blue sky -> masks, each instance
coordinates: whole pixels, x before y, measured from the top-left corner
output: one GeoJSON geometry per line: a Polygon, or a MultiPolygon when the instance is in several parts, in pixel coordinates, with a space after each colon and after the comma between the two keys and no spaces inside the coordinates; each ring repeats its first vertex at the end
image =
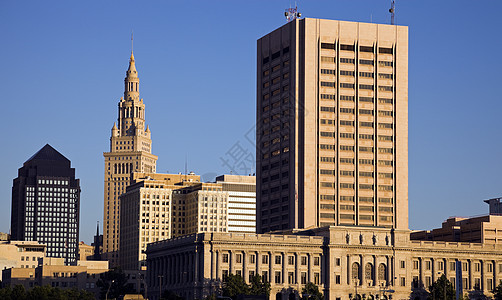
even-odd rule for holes
{"type": "MultiPolygon", "coordinates": [[[[141,82],[140,91],[146,105],[147,121],[152,131],[153,153],[159,156],[157,172],[184,172],[186,156],[189,170],[208,178],[213,174],[230,173],[220,158],[228,158],[227,152],[237,145],[254,155],[253,145],[247,139],[255,121],[255,51],[257,39],[285,23],[283,12],[293,1],[262,1],[0,1],[1,63],[0,82],[2,143],[0,150],[0,231],[9,232],[12,181],[22,163],[48,142],[71,160],[81,181],[81,212],[80,239],[90,243],[95,230],[96,221],[103,221],[103,153],[109,149],[110,130],[117,116],[117,103],[123,93],[123,82],[130,52],[130,34],[134,30],[134,53],[141,82]]],[[[487,213],[488,207],[481,200],[502,195],[502,139],[501,128],[502,94],[499,90],[502,82],[502,34],[502,1],[404,1],[396,1],[396,23],[409,26],[409,204],[411,229],[437,228],[448,216],[468,216],[487,213]]],[[[304,17],[382,23],[390,23],[389,1],[371,0],[296,1],[304,17]]]]}

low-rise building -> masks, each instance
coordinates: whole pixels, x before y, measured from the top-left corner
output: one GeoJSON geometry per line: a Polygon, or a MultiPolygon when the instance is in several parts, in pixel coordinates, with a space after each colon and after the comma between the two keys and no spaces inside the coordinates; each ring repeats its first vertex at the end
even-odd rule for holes
{"type": "Polygon", "coordinates": [[[99,275],[108,271],[108,261],[77,261],[77,265],[73,266],[64,265],[64,258],[46,258],[42,259],[42,263],[35,267],[25,268],[21,268],[13,267],[2,271],[3,277],[2,286],[9,286],[22,285],[27,289],[37,286],[43,286],[48,285],[53,287],[66,288],[71,288],[84,289],[95,294],[98,298],[100,289],[96,284],[100,277],[99,275]]]}
{"type": "Polygon", "coordinates": [[[82,241],[80,241],[78,246],[79,260],[82,261],[88,260],[92,260],[94,256],[94,248],[92,245],[88,245],[86,244],[82,241]]]}
{"type": "Polygon", "coordinates": [[[157,277],[163,276],[162,290],[168,289],[188,299],[203,298],[220,290],[222,281],[227,274],[240,274],[248,283],[250,276],[257,274],[271,284],[271,299],[297,299],[305,283],[312,282],[319,286],[326,300],[371,299],[397,299],[423,298],[429,286],[443,274],[455,284],[459,273],[464,292],[477,289],[489,296],[494,287],[502,281],[502,245],[494,244],[410,240],[410,231],[371,227],[331,226],[307,230],[283,232],[275,234],[201,233],[148,244],[147,252],[148,285],[149,299],[157,300],[160,286],[157,277]],[[462,272],[456,273],[455,264],[461,262],[462,272]]]}
{"type": "MultiPolygon", "coordinates": [[[[41,244],[35,241],[0,241],[0,270],[4,270],[12,268],[26,269],[31,268],[31,269],[37,267],[45,256],[46,246],[45,244],[41,244]]],[[[0,280],[3,280],[1,273],[0,275],[0,280]]]]}

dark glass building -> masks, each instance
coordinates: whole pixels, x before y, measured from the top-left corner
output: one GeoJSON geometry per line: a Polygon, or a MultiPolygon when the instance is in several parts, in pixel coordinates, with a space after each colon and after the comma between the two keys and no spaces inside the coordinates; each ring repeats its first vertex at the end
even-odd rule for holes
{"type": "Polygon", "coordinates": [[[71,167],[71,161],[47,144],[24,163],[18,171],[18,177],[13,180],[11,222],[12,240],[37,241],[47,245],[47,256],[64,258],[67,265],[75,265],[78,257],[79,221],[80,188],[79,179],[75,179],[75,169],[71,167]]]}

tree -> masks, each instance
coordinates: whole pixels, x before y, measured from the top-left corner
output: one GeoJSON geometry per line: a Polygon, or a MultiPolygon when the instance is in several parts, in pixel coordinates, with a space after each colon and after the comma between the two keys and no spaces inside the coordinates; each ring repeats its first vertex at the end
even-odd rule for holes
{"type": "Polygon", "coordinates": [[[185,299],[179,296],[173,292],[169,290],[165,290],[162,294],[162,299],[165,300],[182,300],[185,299]]]}
{"type": "Polygon", "coordinates": [[[135,292],[131,284],[127,284],[127,277],[123,271],[119,267],[102,274],[96,284],[101,290],[100,294],[102,299],[106,299],[105,298],[108,291],[108,299],[118,298],[119,296],[135,292]]]}
{"type": "Polygon", "coordinates": [[[229,274],[226,278],[223,283],[223,296],[231,297],[233,298],[239,295],[249,295],[250,289],[250,288],[245,282],[241,276],[237,275],[229,274]]]}
{"type": "Polygon", "coordinates": [[[11,298],[14,299],[25,300],[26,298],[26,291],[24,287],[25,286],[20,285],[16,285],[13,289],[11,294],[11,298]]]}
{"type": "Polygon", "coordinates": [[[494,300],[502,300],[502,283],[501,283],[493,290],[494,300]]]}
{"type": "Polygon", "coordinates": [[[430,294],[428,299],[435,300],[455,300],[456,298],[456,294],[452,284],[446,277],[443,273],[443,275],[429,287],[430,294]]]}
{"type": "Polygon", "coordinates": [[[311,300],[323,300],[324,298],[323,294],[319,291],[318,286],[311,282],[308,282],[302,290],[302,295],[306,295],[306,299],[311,300]]]}
{"type": "Polygon", "coordinates": [[[262,277],[259,275],[254,275],[254,276],[250,278],[250,289],[249,294],[252,295],[266,295],[268,299],[270,295],[270,289],[271,291],[270,283],[262,281],[262,277]]]}

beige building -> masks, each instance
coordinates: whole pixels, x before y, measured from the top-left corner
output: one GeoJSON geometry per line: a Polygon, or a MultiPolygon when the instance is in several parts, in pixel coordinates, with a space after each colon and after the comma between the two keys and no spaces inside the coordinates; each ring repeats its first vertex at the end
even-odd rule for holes
{"type": "Polygon", "coordinates": [[[408,112],[408,27],[307,18],[290,22],[259,39],[257,43],[257,206],[258,232],[317,226],[340,225],[373,226],[402,229],[408,229],[408,112]]]}
{"type": "Polygon", "coordinates": [[[27,289],[37,286],[43,286],[47,285],[60,288],[71,288],[84,289],[95,294],[97,299],[99,297],[100,289],[96,284],[100,277],[100,274],[108,272],[108,261],[77,261],[77,265],[73,266],[64,265],[64,258],[44,258],[42,263],[34,267],[26,268],[13,268],[2,270],[3,277],[2,284],[5,286],[23,285],[27,289]]]}
{"type": "Polygon", "coordinates": [[[103,153],[105,159],[104,186],[104,211],[103,246],[104,258],[109,260],[112,266],[118,264],[118,253],[120,242],[119,238],[120,222],[120,203],[119,196],[126,191],[126,187],[130,184],[131,172],[156,172],[156,165],[157,157],[151,153],[151,132],[145,124],[145,105],[139,95],[139,80],[132,52],[126,73],[124,97],[120,99],[118,106],[118,123],[112,126],[110,142],[110,151],[103,153]]]}
{"type": "Polygon", "coordinates": [[[168,289],[188,299],[201,298],[219,291],[222,281],[226,274],[239,274],[249,283],[250,276],[257,274],[271,283],[271,299],[291,299],[290,293],[297,299],[303,287],[309,282],[317,284],[328,300],[362,299],[407,299],[414,298],[425,299],[428,287],[443,274],[455,284],[456,280],[455,264],[459,260],[462,266],[462,281],[465,293],[477,288],[490,297],[493,288],[502,281],[502,245],[435,241],[414,241],[409,239],[409,231],[374,227],[360,228],[340,226],[332,226],[297,232],[286,232],[280,235],[260,234],[215,233],[197,234],[149,244],[147,254],[149,299],[157,299],[159,287],[158,276],[163,276],[163,289],[168,289]]]}
{"type": "Polygon", "coordinates": [[[201,232],[255,232],[255,176],[222,175],[217,178],[215,183],[200,183],[200,176],[191,173],[187,175],[170,174],[132,173],[132,183],[120,197],[121,204],[120,253],[120,266],[125,270],[146,269],[146,257],[144,253],[148,243],[201,232]]]}
{"type": "Polygon", "coordinates": [[[90,245],[85,244],[83,241],[80,241],[78,247],[79,259],[80,261],[93,260],[94,254],[94,247],[90,245]]]}
{"type": "MultiPolygon", "coordinates": [[[[18,268],[20,269],[33,268],[37,267],[45,256],[46,250],[46,244],[41,244],[35,241],[0,241],[0,270],[5,270],[11,268],[18,268]]],[[[0,274],[0,281],[3,280],[0,274]]]]}

